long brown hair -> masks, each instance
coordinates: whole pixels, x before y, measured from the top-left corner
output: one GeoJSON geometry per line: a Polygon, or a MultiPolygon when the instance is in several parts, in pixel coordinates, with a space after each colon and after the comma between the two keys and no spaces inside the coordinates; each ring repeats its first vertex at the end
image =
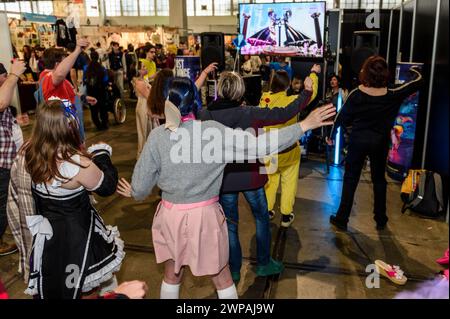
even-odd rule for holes
{"type": "Polygon", "coordinates": [[[167,97],[165,93],[167,89],[167,80],[174,77],[173,71],[167,68],[158,72],[158,73],[155,77],[147,102],[147,106],[150,113],[154,115],[163,115],[164,113],[165,101],[167,97]]]}
{"type": "Polygon", "coordinates": [[[42,103],[38,108],[36,115],[36,120],[33,127],[31,138],[23,147],[21,151],[25,157],[26,168],[31,177],[32,181],[37,184],[46,183],[55,178],[66,180],[59,171],[58,164],[63,160],[82,167],[79,163],[74,162],[71,157],[77,154],[90,158],[89,154],[83,150],[82,144],[79,132],[79,127],[76,118],[72,116],[67,116],[64,106],[60,100],[55,100],[42,103]]]}

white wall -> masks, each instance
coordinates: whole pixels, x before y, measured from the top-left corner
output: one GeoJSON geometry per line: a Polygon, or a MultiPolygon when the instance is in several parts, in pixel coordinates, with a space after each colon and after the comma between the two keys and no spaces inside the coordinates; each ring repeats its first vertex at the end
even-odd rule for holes
{"type": "Polygon", "coordinates": [[[188,28],[194,30],[194,33],[207,32],[222,32],[228,34],[237,34],[237,28],[238,24],[237,17],[233,16],[218,16],[212,17],[208,16],[206,17],[202,17],[196,16],[198,17],[188,17],[188,28]]]}
{"type": "MultiPolygon", "coordinates": [[[[228,34],[236,34],[238,21],[236,16],[196,16],[194,17],[188,17],[188,29],[193,29],[193,33],[210,32],[222,32],[228,34]]],[[[104,17],[104,20],[108,20],[112,26],[124,25],[133,26],[148,26],[161,25],[170,26],[170,16],[139,17],[104,17]]],[[[85,10],[84,5],[79,4],[80,16],[83,17],[81,23],[85,25],[88,18],[90,21],[90,25],[103,25],[103,17],[85,17],[85,10]]],[[[72,1],[69,0],[54,1],[54,14],[64,16],[66,5],[72,1]]],[[[100,1],[100,12],[104,12],[103,1],[100,1]]],[[[183,0],[172,0],[173,4],[183,0]]]]}
{"type": "MultiPolygon", "coordinates": [[[[5,67],[9,72],[11,63],[10,62],[13,57],[13,53],[11,43],[10,32],[8,22],[7,14],[0,12],[0,40],[1,38],[0,45],[0,62],[4,64],[5,67]]],[[[15,106],[20,114],[20,102],[18,96],[18,90],[16,86],[15,92],[11,105],[15,106]]]]}
{"type": "MultiPolygon", "coordinates": [[[[238,21],[236,16],[196,16],[194,17],[188,17],[188,29],[193,29],[193,33],[210,32],[222,32],[228,34],[236,34],[238,21]]],[[[105,21],[109,21],[112,26],[116,26],[121,25],[126,26],[149,26],[160,25],[171,26],[169,16],[165,16],[143,17],[140,16],[136,17],[104,17],[105,21]]],[[[103,17],[85,17],[85,10],[84,5],[78,5],[82,19],[81,22],[84,26],[89,18],[91,26],[99,25],[103,25],[103,17]]],[[[65,7],[71,1],[67,0],[62,0],[54,2],[54,14],[64,16],[65,14],[65,7]]],[[[104,12],[103,4],[101,0],[100,7],[101,5],[100,12],[104,12]]],[[[181,0],[172,0],[174,2],[181,0]]]]}
{"type": "MultiPolygon", "coordinates": [[[[193,33],[210,32],[222,32],[228,34],[237,34],[237,18],[232,16],[228,17],[188,17],[188,29],[193,29],[193,33]]],[[[110,21],[111,25],[116,26],[120,25],[125,26],[125,25],[132,26],[145,26],[162,25],[169,26],[169,17],[163,17],[159,16],[157,17],[108,17],[104,19],[110,21]]],[[[100,23],[99,18],[90,18],[91,25],[96,25],[100,23]]],[[[85,24],[85,21],[81,22],[85,24]]]]}
{"type": "Polygon", "coordinates": [[[169,23],[170,27],[176,27],[181,29],[180,36],[187,36],[188,23],[187,19],[186,10],[186,1],[184,0],[169,0],[169,23]]]}
{"type": "Polygon", "coordinates": [[[169,26],[169,17],[161,17],[157,16],[159,17],[105,17],[105,21],[110,21],[110,24],[116,26],[120,25],[125,26],[125,25],[132,26],[142,26],[165,25],[169,26]]]}

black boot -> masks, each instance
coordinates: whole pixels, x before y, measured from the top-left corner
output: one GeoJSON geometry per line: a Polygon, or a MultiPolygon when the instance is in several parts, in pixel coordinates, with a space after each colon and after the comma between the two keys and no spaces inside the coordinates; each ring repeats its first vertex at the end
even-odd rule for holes
{"type": "Polygon", "coordinates": [[[374,212],[374,219],[376,223],[376,229],[379,230],[384,230],[388,221],[388,218],[385,212],[381,213],[374,212]]]}
{"type": "Polygon", "coordinates": [[[330,223],[340,230],[347,231],[347,223],[343,222],[338,219],[337,219],[335,215],[331,215],[330,218],[330,223]]]}

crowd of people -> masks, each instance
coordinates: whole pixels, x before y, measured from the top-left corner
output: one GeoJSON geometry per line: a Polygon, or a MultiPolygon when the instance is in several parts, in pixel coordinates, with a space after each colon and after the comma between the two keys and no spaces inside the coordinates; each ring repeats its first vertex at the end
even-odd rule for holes
{"type": "MultiPolygon", "coordinates": [[[[127,98],[138,99],[135,81],[141,77],[140,73],[145,69],[144,79],[148,82],[153,81],[157,71],[167,68],[174,69],[175,55],[199,55],[199,47],[195,46],[189,49],[184,42],[180,42],[178,49],[166,49],[160,44],[153,45],[150,43],[146,43],[136,48],[130,43],[125,49],[117,42],[111,41],[108,48],[102,46],[100,42],[81,47],[81,51],[76,53],[76,61],[71,65],[71,69],[66,78],[76,94],[86,95],[94,97],[100,102],[96,104],[90,104],[91,116],[92,121],[98,130],[108,130],[108,113],[110,109],[105,100],[105,91],[114,89],[114,95],[123,98],[127,90],[127,98]]],[[[48,67],[43,62],[49,59],[44,57],[44,52],[53,49],[58,51],[59,59],[72,54],[77,50],[77,44],[69,43],[65,48],[45,48],[37,45],[33,47],[25,45],[20,52],[14,51],[14,58],[24,61],[26,68],[19,81],[40,83],[41,75],[48,67]]]]}
{"type": "MultiPolygon", "coordinates": [[[[184,268],[188,266],[194,276],[210,276],[220,299],[237,299],[236,283],[240,281],[242,257],[239,235],[238,197],[243,192],[255,219],[257,250],[257,276],[267,276],[282,273],[283,263],[270,257],[271,234],[270,219],[274,217],[277,190],[281,182],[281,227],[290,227],[295,217],[294,204],[297,190],[301,153],[299,140],[307,131],[324,126],[352,126],[340,209],[329,221],[341,230],[346,228],[363,161],[370,156],[375,198],[374,214],[378,229],[386,226],[386,184],[384,173],[389,131],[402,99],[421,84],[421,76],[399,88],[387,89],[388,71],[386,62],[380,56],[366,60],[360,75],[361,86],[349,94],[344,106],[334,122],[337,107],[331,103],[314,108],[309,104],[318,94],[319,65],[314,65],[306,79],[298,78],[283,58],[272,65],[267,90],[263,94],[259,105],[244,105],[245,85],[241,74],[231,70],[220,73],[217,86],[217,100],[203,107],[199,92],[209,75],[217,70],[215,62],[203,70],[195,83],[188,78],[175,77],[170,57],[165,55],[161,46],[146,45],[136,50],[130,45],[124,52],[116,42],[106,51],[98,45],[86,52],[91,43],[81,37],[69,52],[56,48],[46,49],[39,58],[37,98],[39,102],[31,136],[24,141],[10,107],[13,91],[30,63],[16,60],[12,64],[9,74],[0,66],[0,147],[0,239],[9,223],[17,246],[0,242],[0,255],[19,250],[19,269],[28,285],[25,293],[37,298],[85,298],[111,291],[128,296],[142,295],[148,287],[137,281],[134,292],[123,293],[115,278],[125,258],[124,245],[116,226],[105,225],[92,200],[92,193],[105,198],[115,193],[138,200],[144,200],[156,185],[162,197],[153,219],[152,237],[157,263],[165,263],[160,295],[163,299],[178,299],[184,268]],[[106,86],[114,83],[122,97],[125,93],[125,80],[130,96],[136,95],[137,160],[131,182],[121,178],[111,159],[113,148],[105,142],[87,146],[84,128],[83,104],[90,105],[92,121],[98,129],[108,129],[108,118],[103,95],[106,86]],[[212,160],[199,155],[210,144],[219,155],[212,160]],[[183,159],[173,159],[180,149],[183,159]],[[203,140],[209,134],[218,138],[203,140]]],[[[339,78],[331,77],[330,102],[339,90],[339,78]]]]}

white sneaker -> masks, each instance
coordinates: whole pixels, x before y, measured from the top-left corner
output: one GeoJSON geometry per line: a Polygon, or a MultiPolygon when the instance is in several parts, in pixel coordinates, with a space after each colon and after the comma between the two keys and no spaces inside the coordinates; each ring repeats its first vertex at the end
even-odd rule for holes
{"type": "Polygon", "coordinates": [[[272,220],[274,219],[275,215],[275,211],[273,210],[269,210],[268,214],[269,212],[269,219],[272,220]]]}
{"type": "Polygon", "coordinates": [[[293,222],[295,218],[295,215],[292,213],[291,213],[287,215],[282,214],[282,220],[281,225],[282,227],[286,227],[286,228],[290,226],[293,222]]]}

